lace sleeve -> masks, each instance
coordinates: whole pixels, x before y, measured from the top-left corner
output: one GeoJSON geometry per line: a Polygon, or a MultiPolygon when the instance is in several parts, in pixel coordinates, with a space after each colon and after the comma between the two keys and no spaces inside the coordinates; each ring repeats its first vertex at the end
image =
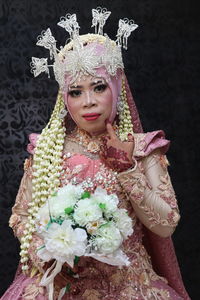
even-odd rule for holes
{"type": "Polygon", "coordinates": [[[129,170],[118,175],[119,180],[123,188],[129,197],[129,198],[138,217],[145,226],[155,233],[163,237],[169,236],[174,230],[180,218],[179,212],[175,195],[167,169],[168,161],[165,155],[161,154],[160,150],[156,149],[149,155],[138,162],[138,166],[132,170],[129,170]]]}
{"type": "MultiPolygon", "coordinates": [[[[9,221],[9,225],[13,230],[15,235],[19,240],[20,241],[24,234],[25,230],[25,226],[27,222],[28,212],[28,204],[31,200],[32,194],[32,158],[28,158],[30,159],[26,159],[24,166],[24,174],[22,178],[18,193],[17,195],[15,204],[12,209],[12,214],[9,221]]],[[[31,264],[35,266],[41,272],[43,272],[43,263],[39,258],[37,255],[36,251],[38,247],[39,247],[44,244],[43,243],[42,239],[35,234],[33,234],[33,238],[28,250],[30,261],[31,259],[31,264]]]]}

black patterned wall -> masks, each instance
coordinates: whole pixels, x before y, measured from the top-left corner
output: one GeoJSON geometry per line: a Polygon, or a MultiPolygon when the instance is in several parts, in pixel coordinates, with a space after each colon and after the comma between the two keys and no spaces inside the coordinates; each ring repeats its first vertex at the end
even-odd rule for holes
{"type": "Polygon", "coordinates": [[[145,131],[162,129],[166,132],[167,138],[172,141],[168,156],[171,163],[170,172],[179,203],[182,219],[173,237],[185,284],[190,295],[193,300],[200,300],[199,282],[200,254],[199,229],[200,210],[199,197],[199,175],[200,171],[199,156],[200,121],[199,80],[199,51],[197,47],[200,39],[197,4],[186,0],[145,0],[111,1],[49,0],[0,0],[0,167],[0,291],[1,295],[12,280],[19,260],[18,253],[19,247],[17,242],[8,226],[8,221],[22,174],[23,160],[27,157],[26,146],[28,142],[28,134],[32,132],[40,132],[46,123],[49,117],[54,104],[58,87],[56,83],[42,75],[34,80],[29,67],[31,56],[44,57],[48,53],[45,49],[35,46],[36,39],[42,30],[51,27],[53,34],[62,46],[67,38],[64,30],[56,25],[60,17],[68,13],[76,12],[81,26],[81,34],[90,31],[91,17],[91,9],[101,5],[112,11],[110,20],[105,27],[105,31],[113,38],[116,32],[118,19],[124,17],[133,18],[139,26],[129,40],[129,49],[124,55],[126,71],[140,114],[145,131]]]}

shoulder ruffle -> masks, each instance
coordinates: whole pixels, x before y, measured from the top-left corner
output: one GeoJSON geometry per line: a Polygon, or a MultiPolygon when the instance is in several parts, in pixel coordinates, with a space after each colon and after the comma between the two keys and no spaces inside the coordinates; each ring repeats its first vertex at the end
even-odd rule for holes
{"type": "Polygon", "coordinates": [[[36,146],[37,141],[40,135],[41,134],[31,133],[29,136],[29,140],[30,142],[27,146],[27,152],[28,152],[33,155],[34,154],[34,150],[36,146]]]}
{"type": "Polygon", "coordinates": [[[134,134],[135,142],[134,156],[137,158],[145,157],[149,155],[152,152],[157,149],[160,149],[162,154],[165,154],[168,150],[170,145],[170,141],[166,139],[165,138],[165,134],[163,130],[156,130],[158,131],[147,132],[149,133],[134,134]]]}

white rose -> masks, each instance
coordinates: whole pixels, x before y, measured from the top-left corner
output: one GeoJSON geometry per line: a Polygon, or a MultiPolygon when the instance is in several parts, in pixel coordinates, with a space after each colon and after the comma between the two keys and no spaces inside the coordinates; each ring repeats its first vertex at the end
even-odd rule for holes
{"type": "Polygon", "coordinates": [[[111,222],[99,228],[96,234],[97,234],[97,236],[94,241],[94,245],[96,245],[97,249],[97,251],[100,251],[101,253],[108,254],[112,253],[118,249],[121,246],[123,239],[118,228],[116,228],[114,224],[111,222]]]}
{"type": "Polygon", "coordinates": [[[95,193],[90,197],[99,204],[103,204],[104,207],[103,210],[107,216],[111,214],[117,210],[117,206],[119,202],[117,195],[113,194],[108,195],[106,191],[106,190],[103,189],[98,187],[95,191],[95,193]]]}
{"type": "Polygon", "coordinates": [[[128,215],[126,209],[120,209],[116,211],[113,216],[116,223],[117,228],[119,229],[122,234],[124,238],[125,239],[133,233],[133,227],[132,220],[128,215]]]}
{"type": "Polygon", "coordinates": [[[49,204],[51,215],[56,218],[60,216],[63,217],[65,216],[65,209],[69,207],[74,207],[74,206],[79,199],[80,199],[81,195],[84,191],[79,185],[75,186],[71,184],[69,184],[59,189],[55,196],[50,198],[49,200],[49,204]]]}
{"type": "Polygon", "coordinates": [[[49,202],[49,209],[52,217],[56,218],[60,217],[64,217],[65,215],[65,208],[69,207],[67,203],[66,204],[66,199],[61,197],[53,197],[48,200],[49,202]]]}
{"type": "Polygon", "coordinates": [[[45,248],[41,249],[41,251],[38,251],[38,256],[43,259],[55,259],[63,263],[66,262],[72,266],[73,266],[74,256],[80,256],[84,255],[86,249],[87,239],[87,234],[85,230],[80,228],[73,229],[70,220],[66,220],[60,225],[56,223],[52,223],[49,227],[48,231],[44,235],[44,240],[45,248]]]}
{"type": "Polygon", "coordinates": [[[76,202],[81,196],[84,191],[82,187],[80,185],[76,185],[76,186],[70,183],[65,186],[59,189],[57,195],[59,197],[66,197],[66,201],[70,204],[70,201],[72,201],[72,203],[76,202]]]}
{"type": "Polygon", "coordinates": [[[85,226],[87,223],[92,222],[99,220],[102,216],[102,212],[98,205],[98,204],[91,200],[91,198],[81,199],[77,204],[77,207],[75,207],[74,214],[73,216],[76,223],[77,223],[81,226],[85,226]]]}
{"type": "Polygon", "coordinates": [[[105,224],[105,220],[102,218],[96,221],[90,222],[87,223],[86,228],[88,233],[92,235],[95,235],[100,225],[105,224]]]}

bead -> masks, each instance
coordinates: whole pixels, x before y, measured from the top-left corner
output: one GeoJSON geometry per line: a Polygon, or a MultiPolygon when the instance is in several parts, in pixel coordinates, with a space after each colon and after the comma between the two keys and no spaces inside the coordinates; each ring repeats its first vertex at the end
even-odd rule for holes
{"type": "Polygon", "coordinates": [[[22,263],[24,263],[28,261],[28,257],[24,256],[26,257],[21,258],[20,261],[22,263]]]}
{"type": "Polygon", "coordinates": [[[28,270],[28,265],[23,265],[22,268],[23,272],[24,271],[28,270]]]}

